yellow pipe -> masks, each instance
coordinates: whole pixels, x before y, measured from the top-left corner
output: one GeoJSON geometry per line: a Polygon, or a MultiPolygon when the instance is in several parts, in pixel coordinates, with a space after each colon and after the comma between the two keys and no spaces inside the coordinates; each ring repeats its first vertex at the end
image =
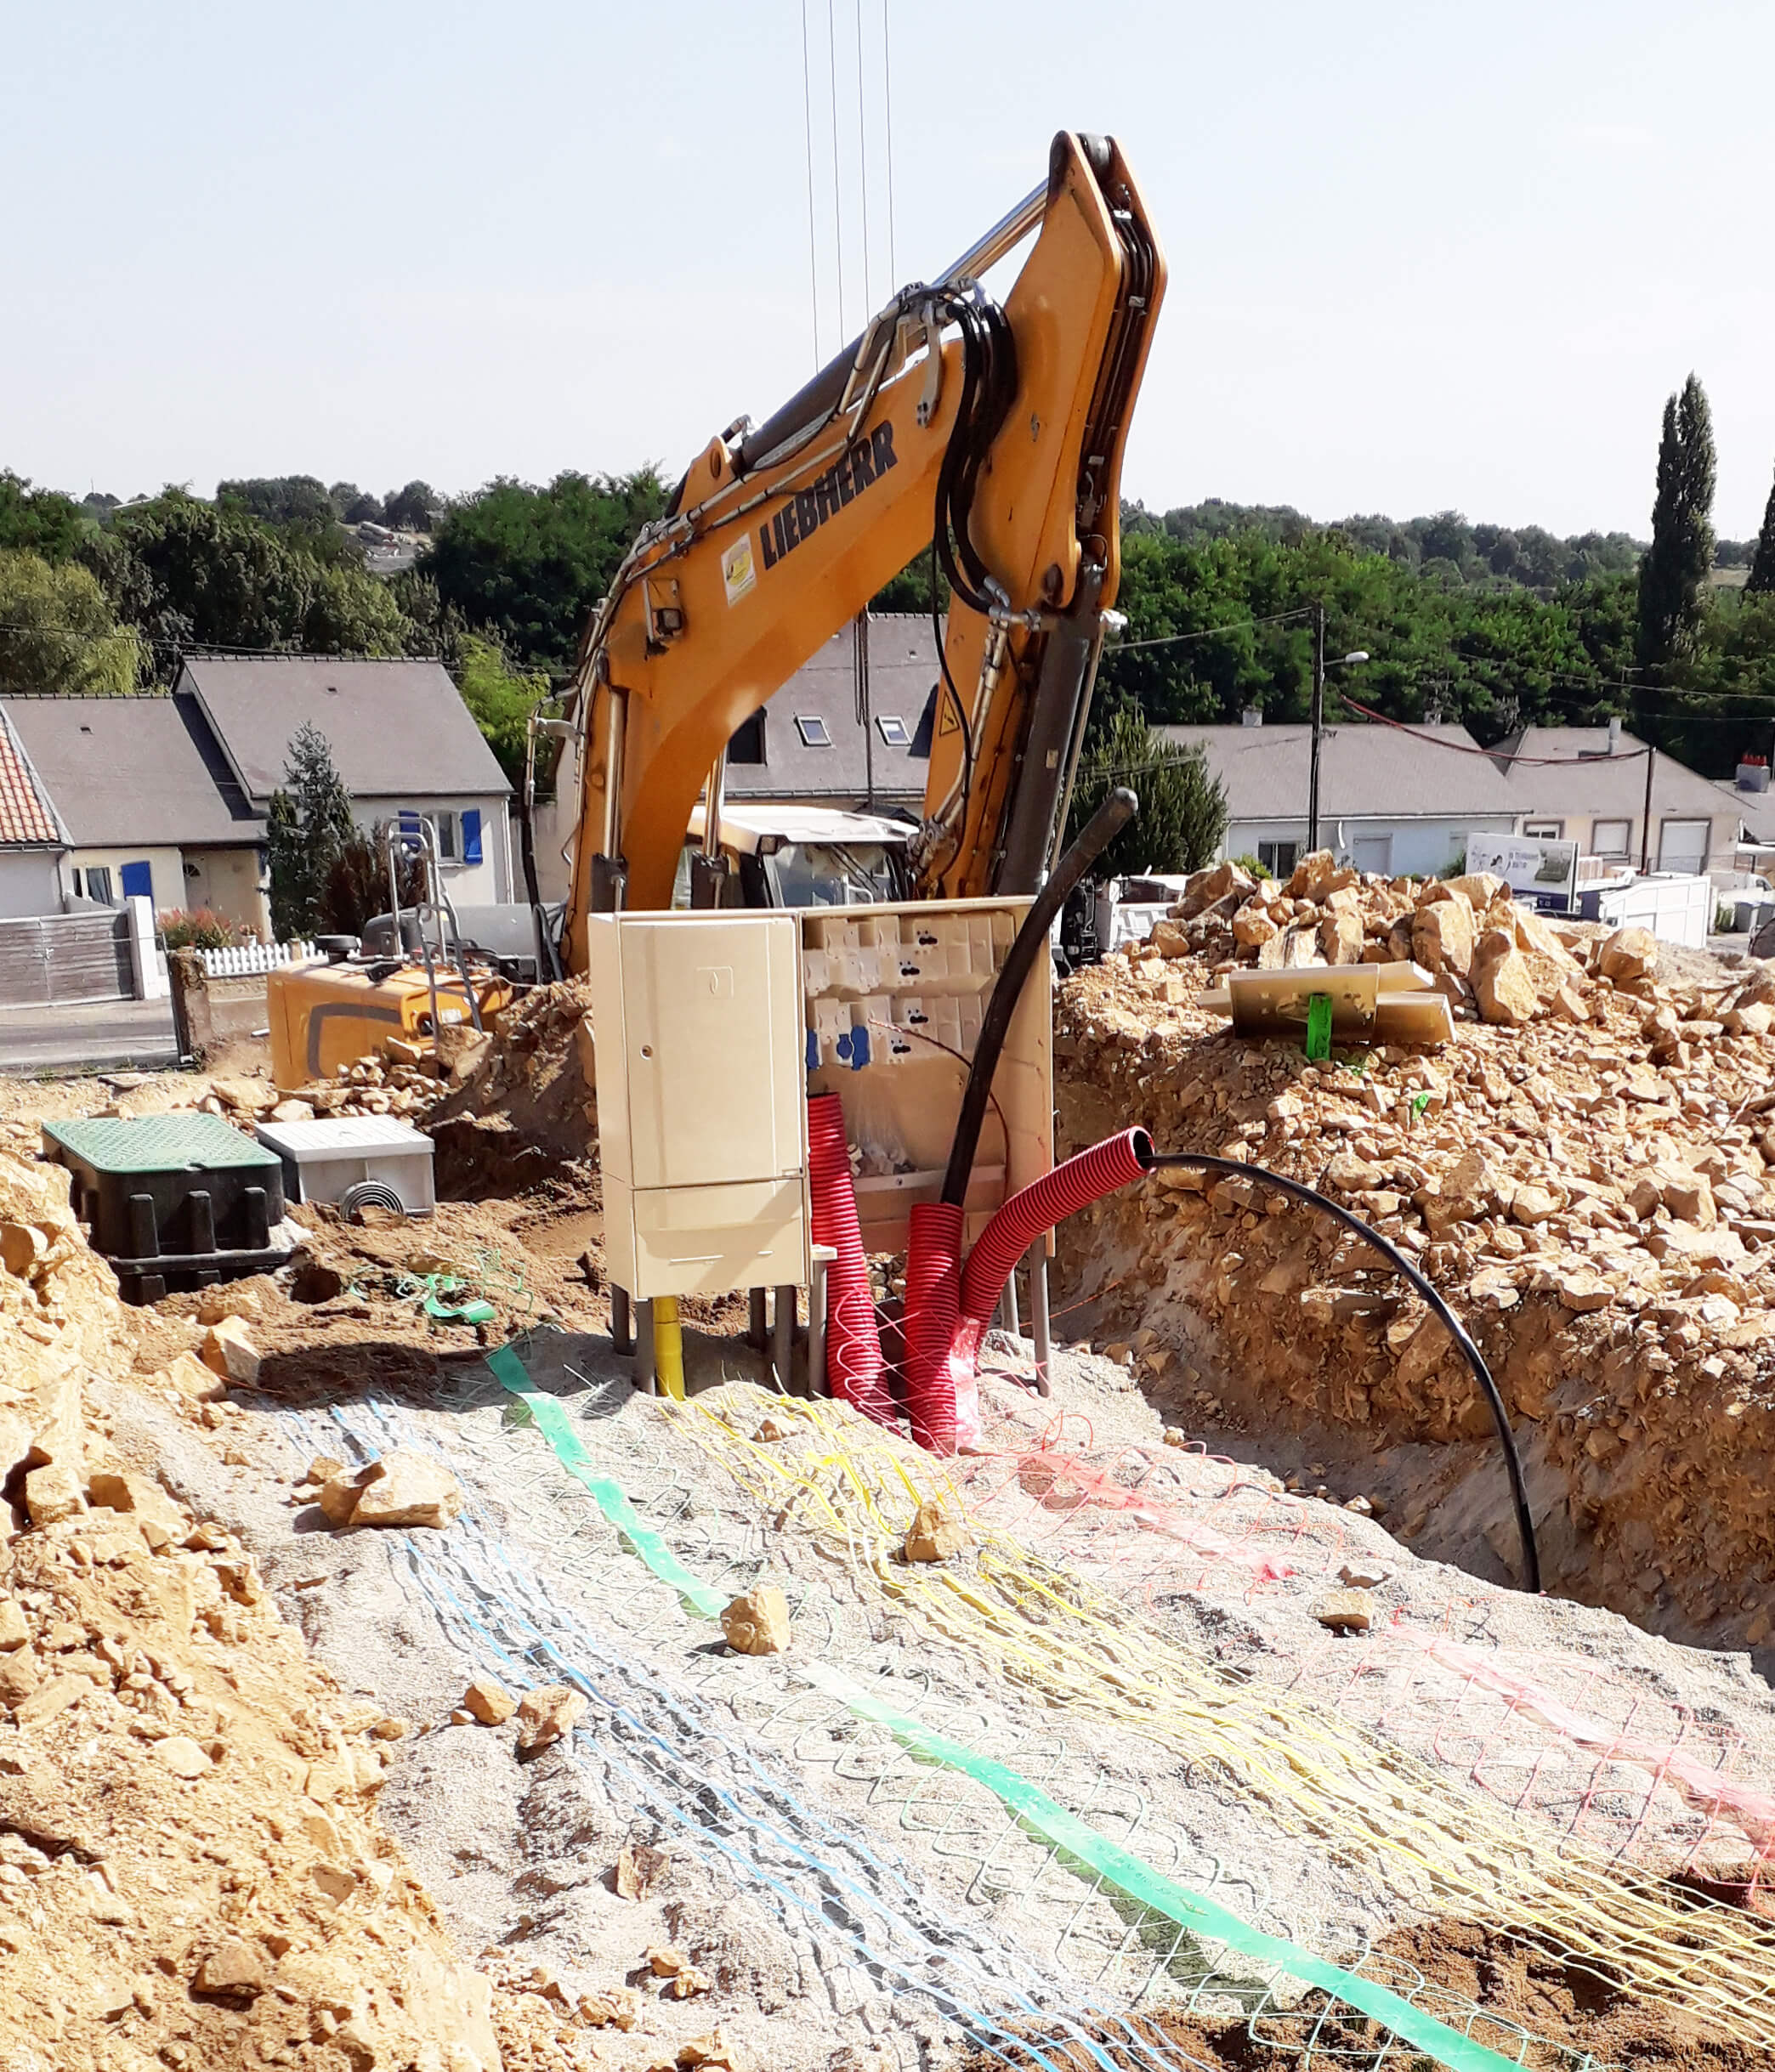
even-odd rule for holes
{"type": "Polygon", "coordinates": [[[684,1401],[682,1335],[675,1298],[655,1297],[652,1305],[656,1381],[660,1392],[675,1401],[684,1401]]]}

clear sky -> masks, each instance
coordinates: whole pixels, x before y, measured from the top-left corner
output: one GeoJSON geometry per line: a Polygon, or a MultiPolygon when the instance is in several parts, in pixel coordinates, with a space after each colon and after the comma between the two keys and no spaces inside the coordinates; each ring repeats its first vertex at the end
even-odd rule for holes
{"type": "MultiPolygon", "coordinates": [[[[417,475],[457,492],[494,475],[681,465],[742,410],[762,420],[813,365],[801,1],[387,5],[90,0],[8,10],[0,178],[8,204],[0,320],[0,464],[77,493],[298,470],[383,490],[417,475]]],[[[903,279],[936,271],[1041,177],[1055,128],[1113,131],[1140,174],[1171,265],[1171,289],[1133,433],[1126,490],[1158,508],[1206,496],[1292,503],[1317,517],[1458,507],[1475,519],[1647,531],[1659,410],[1692,366],[1712,397],[1720,452],[1719,530],[1754,534],[1775,462],[1775,273],[1770,263],[1775,10],[1750,0],[1493,0],[1492,5],[1133,4],[1121,0],[891,0],[894,261],[903,279]]],[[[871,220],[869,285],[881,301],[888,275],[880,0],[833,0],[847,311],[863,313],[856,27],[861,14],[871,220]]],[[[826,343],[837,342],[826,0],[808,0],[826,343]]]]}

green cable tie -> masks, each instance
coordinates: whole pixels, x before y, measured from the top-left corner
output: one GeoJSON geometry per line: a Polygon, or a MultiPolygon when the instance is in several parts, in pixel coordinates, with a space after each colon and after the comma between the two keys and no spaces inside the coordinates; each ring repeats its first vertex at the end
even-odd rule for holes
{"type": "MultiPolygon", "coordinates": [[[[1462,2035],[1377,1983],[1352,1973],[1290,1941],[1256,1929],[1220,1905],[1174,1881],[1075,1815],[1015,1770],[945,1737],[879,1701],[850,1675],[817,1662],[798,1660],[793,1667],[810,1684],[840,1701],[858,1717],[882,1726],[907,1748],[973,1780],[999,1799],[1025,1826],[1125,1895],[1189,1930],[1278,1969],[1359,2011],[1455,2072],[1521,2072],[1518,2064],[1462,2035]]],[[[488,1354],[485,1363],[503,1387],[525,1406],[565,1469],[589,1492],[607,1520],[652,1571],[700,1616],[718,1619],[728,1601],[700,1582],[658,1534],[643,1523],[621,1485],[598,1473],[557,1398],[534,1388],[513,1345],[488,1354]]],[[[1319,994],[1313,1005],[1324,1001],[1329,1029],[1330,999],[1319,994]]]]}

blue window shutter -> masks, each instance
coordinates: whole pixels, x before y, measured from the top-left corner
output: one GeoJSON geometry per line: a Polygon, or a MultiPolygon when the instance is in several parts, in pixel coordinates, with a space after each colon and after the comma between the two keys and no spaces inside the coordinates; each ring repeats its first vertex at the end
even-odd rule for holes
{"type": "Polygon", "coordinates": [[[124,897],[142,896],[153,902],[153,889],[150,863],[145,860],[122,864],[120,875],[122,892],[124,897]]]}
{"type": "Polygon", "coordinates": [[[482,861],[481,813],[477,809],[464,809],[461,815],[462,861],[466,864],[479,864],[482,861]]]}

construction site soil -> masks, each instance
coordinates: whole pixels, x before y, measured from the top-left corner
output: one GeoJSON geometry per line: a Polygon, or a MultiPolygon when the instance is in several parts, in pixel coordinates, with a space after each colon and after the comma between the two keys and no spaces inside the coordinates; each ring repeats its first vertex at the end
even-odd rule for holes
{"type": "MultiPolygon", "coordinates": [[[[1028,1341],[988,1337],[980,1452],[942,1463],[837,1405],[781,1397],[743,1337],[743,1299],[686,1305],[686,1403],[638,1395],[610,1341],[584,999],[550,988],[438,1085],[406,1065],[360,1067],[302,1097],[315,1112],[443,1113],[451,1193],[433,1218],[355,1226],[304,1209],[305,1248],[281,1273],[125,1311],[67,1212],[65,1177],[32,1160],[43,1116],[213,1104],[246,1124],[280,1098],[246,1056],[229,1073],[9,1084],[0,1104],[0,1435],[10,1512],[0,1617],[0,2068],[297,2065],[328,2072],[690,2068],[899,2072],[963,2065],[1366,2067],[1436,2056],[1398,2032],[1418,2018],[1534,2068],[1750,2066],[1775,2050],[1775,1929],[1763,1916],[1775,1828],[1775,1697],[1755,1666],[1772,1550],[1749,1494],[1767,1481],[1759,1323],[1761,1035],[1687,1035],[1654,1056],[1646,1000],[1562,971],[1588,1021],[1462,1025],[1445,1053],[1373,1052],[1313,1067],[1284,1044],[1249,1045],[1190,1004],[1228,953],[1188,915],[1180,954],[1115,960],[1062,991],[1060,1119],[1068,1147],[1138,1120],[1167,1146],[1228,1152],[1323,1186],[1400,1236],[1477,1332],[1526,1436],[1551,1597],[1515,1591],[1502,1476],[1463,1375],[1380,1267],[1250,1196],[1148,1184],[1063,1235],[1052,1398],[1040,1396],[1028,1341]],[[453,1492],[432,1526],[337,1525],[322,1503],[378,1460],[453,1492]],[[791,1622],[784,1652],[736,1654],[706,1606],[777,1585],[791,1622]],[[933,1565],[899,1552],[922,1499],[966,1520],[961,1550],[933,1565]],[[1677,1216],[1683,1172],[1708,1182],[1715,1220],[1677,1216]],[[1681,1229],[1737,1236],[1742,1253],[1702,1261],[1681,1229]],[[1664,1175],[1631,1234],[1618,1209],[1645,1173],[1664,1175]],[[1531,1221],[1511,1212],[1531,1187],[1562,1199],[1531,1221]],[[515,1719],[470,1686],[533,1698],[515,1719]],[[564,1731],[519,1745],[550,1707],[564,1731]]],[[[1744,998],[1757,968],[1707,981],[1744,998]]]]}

